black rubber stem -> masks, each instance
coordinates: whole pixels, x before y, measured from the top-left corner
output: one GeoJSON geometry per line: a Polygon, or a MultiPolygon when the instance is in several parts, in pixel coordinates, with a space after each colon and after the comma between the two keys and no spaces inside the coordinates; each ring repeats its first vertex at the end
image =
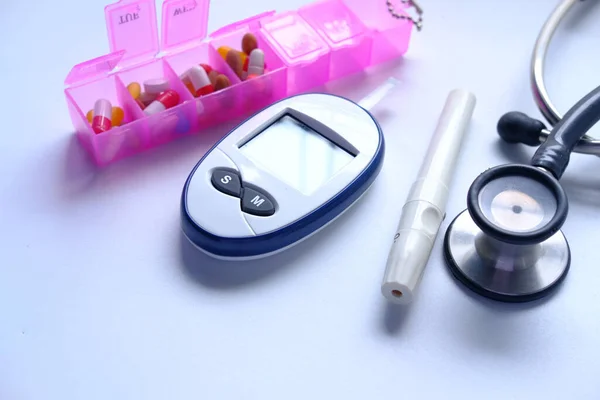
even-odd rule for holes
{"type": "Polygon", "coordinates": [[[587,132],[594,125],[600,120],[600,85],[575,104],[555,126],[547,140],[539,147],[532,158],[531,163],[533,166],[542,167],[550,171],[558,180],[562,176],[569,162],[570,154],[577,143],[587,132]]]}
{"type": "Polygon", "coordinates": [[[516,111],[512,111],[503,115],[498,122],[497,127],[497,131],[503,140],[510,143],[523,143],[530,146],[540,146],[540,137],[542,130],[547,128],[546,127],[543,122],[530,117],[523,113],[516,111]]]}

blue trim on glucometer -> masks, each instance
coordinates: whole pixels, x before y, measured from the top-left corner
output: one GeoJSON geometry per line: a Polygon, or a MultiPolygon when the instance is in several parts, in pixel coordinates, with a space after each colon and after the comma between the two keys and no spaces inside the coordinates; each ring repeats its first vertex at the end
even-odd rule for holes
{"type": "MultiPolygon", "coordinates": [[[[189,175],[182,191],[181,204],[182,229],[187,238],[197,246],[214,255],[229,258],[257,256],[270,253],[284,248],[298,241],[316,231],[334,219],[343,211],[351,205],[368,189],[380,172],[385,154],[385,143],[381,127],[369,111],[363,108],[375,123],[379,136],[379,144],[374,157],[364,171],[339,193],[314,211],[302,218],[280,229],[266,234],[242,238],[224,238],[206,231],[196,225],[188,214],[186,201],[189,184],[196,170],[203,161],[229,134],[220,139],[199,161],[189,175]]],[[[257,112],[233,129],[230,133],[257,114],[257,112]]],[[[343,97],[325,93],[318,93],[341,98],[352,101],[343,97]]],[[[285,100],[301,95],[295,95],[279,101],[285,100]]]]}

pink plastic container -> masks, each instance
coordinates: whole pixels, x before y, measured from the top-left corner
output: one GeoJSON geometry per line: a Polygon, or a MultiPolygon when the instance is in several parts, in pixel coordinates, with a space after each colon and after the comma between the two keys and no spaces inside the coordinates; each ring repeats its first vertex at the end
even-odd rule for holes
{"type": "Polygon", "coordinates": [[[383,1],[371,2],[363,0],[327,0],[314,3],[297,10],[277,14],[272,10],[221,28],[207,37],[209,0],[165,0],[162,9],[162,34],[159,42],[155,0],[122,0],[105,8],[111,53],[75,66],[67,76],[65,93],[70,114],[79,141],[98,165],[105,165],[183,136],[199,132],[208,127],[232,118],[246,116],[285,97],[315,88],[331,80],[364,70],[370,66],[402,55],[407,51],[413,24],[407,20],[392,18],[383,1]],[[242,81],[217,52],[221,45],[241,50],[241,39],[248,31],[253,33],[265,54],[266,72],[258,78],[242,81]],[[168,80],[170,88],[179,94],[179,105],[148,117],[126,88],[129,83],[161,78],[168,80]],[[194,97],[180,78],[188,69],[201,63],[207,64],[228,77],[232,86],[200,97],[194,97]],[[122,125],[96,135],[85,115],[98,99],[105,99],[124,110],[125,116],[122,125]]]}

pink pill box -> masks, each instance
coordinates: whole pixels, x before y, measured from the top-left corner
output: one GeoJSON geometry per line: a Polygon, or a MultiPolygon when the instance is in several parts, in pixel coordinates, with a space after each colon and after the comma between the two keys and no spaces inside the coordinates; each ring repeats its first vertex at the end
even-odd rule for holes
{"type": "Polygon", "coordinates": [[[368,67],[403,55],[407,50],[413,25],[409,19],[395,18],[389,13],[385,0],[327,0],[310,4],[297,10],[279,13],[271,11],[228,25],[207,36],[209,0],[165,0],[162,7],[162,33],[159,40],[155,0],[122,0],[104,8],[111,53],[76,65],[67,76],[65,93],[71,118],[79,141],[98,165],[106,165],[123,158],[202,130],[229,119],[246,116],[285,97],[315,88],[329,81],[361,71],[368,67]],[[258,78],[242,81],[219,54],[217,48],[225,46],[240,50],[242,37],[249,31],[256,36],[259,48],[264,51],[266,72],[258,78]],[[129,83],[161,78],[168,80],[171,88],[179,93],[180,104],[148,117],[127,89],[129,83]],[[201,63],[208,64],[229,78],[232,86],[195,98],[179,77],[192,67],[201,63]],[[98,99],[105,99],[125,110],[122,125],[96,135],[86,116],[98,99]]]}

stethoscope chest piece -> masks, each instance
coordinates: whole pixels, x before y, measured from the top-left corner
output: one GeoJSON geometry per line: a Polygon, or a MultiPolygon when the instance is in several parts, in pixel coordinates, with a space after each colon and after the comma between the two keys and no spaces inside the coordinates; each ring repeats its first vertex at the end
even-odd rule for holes
{"type": "Polygon", "coordinates": [[[492,299],[507,302],[523,302],[542,298],[561,283],[568,271],[570,263],[570,250],[566,239],[560,229],[566,218],[568,209],[566,195],[557,180],[550,174],[540,168],[524,165],[503,165],[488,170],[480,175],[472,184],[467,199],[468,208],[458,215],[450,225],[445,236],[444,251],[447,263],[453,275],[474,292],[492,299]]]}

